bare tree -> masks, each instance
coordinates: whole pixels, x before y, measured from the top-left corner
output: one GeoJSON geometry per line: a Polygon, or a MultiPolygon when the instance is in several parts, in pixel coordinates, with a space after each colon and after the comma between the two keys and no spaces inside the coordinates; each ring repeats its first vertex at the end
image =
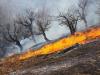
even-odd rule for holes
{"type": "Polygon", "coordinates": [[[34,11],[30,10],[26,10],[26,15],[24,16],[20,16],[17,21],[17,23],[24,26],[28,29],[29,33],[27,33],[31,36],[32,35],[34,41],[36,42],[35,37],[34,39],[33,27],[33,23],[35,19],[35,15],[34,11]]]}
{"type": "Polygon", "coordinates": [[[12,43],[10,42],[16,43],[17,47],[18,45],[21,51],[23,48],[20,42],[20,40],[22,36],[23,32],[22,34],[22,26],[18,25],[15,23],[13,25],[9,24],[5,25],[3,25],[3,29],[2,34],[4,39],[9,42],[12,43]]]}
{"type": "Polygon", "coordinates": [[[88,11],[89,3],[90,5],[90,0],[79,0],[79,4],[78,5],[79,9],[78,12],[81,19],[82,20],[84,21],[85,25],[85,27],[88,27],[87,23],[87,19],[86,19],[88,11]]]}
{"type": "Polygon", "coordinates": [[[37,28],[38,31],[34,33],[41,35],[39,34],[42,34],[43,35],[45,40],[47,41],[51,41],[47,38],[45,31],[47,31],[50,27],[51,22],[50,17],[50,15],[47,9],[43,8],[39,10],[37,14],[36,20],[35,21],[37,28]]]}
{"type": "Polygon", "coordinates": [[[61,25],[66,25],[69,29],[72,35],[77,31],[77,23],[79,19],[79,17],[76,12],[76,10],[72,9],[68,9],[68,12],[66,13],[60,13],[59,18],[60,22],[61,20],[61,25]]]}

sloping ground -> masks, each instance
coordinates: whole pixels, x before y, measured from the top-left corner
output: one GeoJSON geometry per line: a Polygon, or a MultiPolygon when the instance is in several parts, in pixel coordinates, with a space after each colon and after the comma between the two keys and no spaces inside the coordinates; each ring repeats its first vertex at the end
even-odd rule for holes
{"type": "MultiPolygon", "coordinates": [[[[84,45],[78,46],[80,47],[67,51],[69,52],[64,53],[64,52],[53,54],[43,56],[33,57],[26,60],[22,61],[17,60],[17,58],[13,59],[14,60],[16,61],[12,61],[12,59],[13,58],[6,59],[1,61],[0,64],[0,75],[100,75],[100,40],[97,40],[99,41],[95,41],[84,45]]],[[[65,52],[67,50],[66,48],[65,52]]],[[[15,57],[17,56],[16,54],[15,57]]]]}

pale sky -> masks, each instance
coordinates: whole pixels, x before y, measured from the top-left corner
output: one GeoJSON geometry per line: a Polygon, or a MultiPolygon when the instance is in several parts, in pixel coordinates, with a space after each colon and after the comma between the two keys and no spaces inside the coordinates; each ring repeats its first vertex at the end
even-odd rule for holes
{"type": "MultiPolygon", "coordinates": [[[[67,9],[72,6],[75,7],[73,6],[77,6],[78,0],[0,0],[0,6],[3,6],[5,9],[5,11],[8,10],[10,15],[17,14],[15,13],[21,12],[26,9],[28,8],[32,8],[36,9],[44,6],[44,4],[47,8],[48,6],[48,10],[49,8],[52,12],[53,13],[57,13],[58,12],[57,9],[61,10],[59,11],[65,11],[63,10],[67,9]]],[[[95,0],[93,5],[92,3],[92,11],[91,9],[92,12],[96,9],[95,4],[95,0]]]]}
{"type": "Polygon", "coordinates": [[[75,6],[76,5],[77,7],[78,0],[0,0],[0,6],[2,6],[7,9],[7,7],[10,13],[13,11],[14,12],[19,12],[20,10],[20,12],[24,10],[22,9],[31,8],[36,8],[34,9],[39,8],[45,5],[47,7],[51,10],[54,10],[51,12],[55,12],[58,8],[60,10],[64,10],[68,8],[73,5],[75,6]]]}
{"type": "Polygon", "coordinates": [[[78,0],[2,0],[1,2],[0,0],[0,4],[7,8],[9,8],[9,10],[12,10],[10,12],[14,11],[12,12],[16,11],[14,12],[19,11],[20,11],[26,8],[39,8],[43,6],[44,5],[52,10],[53,8],[53,10],[57,10],[57,8],[62,9],[67,8],[71,5],[77,4],[78,0]]]}

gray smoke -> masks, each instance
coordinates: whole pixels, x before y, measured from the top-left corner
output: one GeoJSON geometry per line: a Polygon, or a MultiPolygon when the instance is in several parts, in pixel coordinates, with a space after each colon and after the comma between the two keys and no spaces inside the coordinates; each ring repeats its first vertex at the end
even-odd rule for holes
{"type": "MultiPolygon", "coordinates": [[[[44,6],[45,6],[50,10],[52,11],[50,13],[55,16],[59,14],[59,11],[65,12],[65,10],[66,10],[72,6],[72,5],[76,7],[77,9],[77,6],[78,0],[0,0],[0,24],[5,24],[14,20],[12,19],[17,16],[15,15],[17,15],[21,13],[21,14],[25,14],[24,11],[25,13],[25,9],[31,8],[36,9],[40,8],[44,6]]],[[[45,33],[47,33],[47,37],[49,37],[51,39],[55,39],[55,38],[63,35],[64,34],[69,33],[69,31],[67,31],[65,27],[60,27],[58,24],[58,22],[54,22],[53,24],[52,22],[52,26],[51,29],[47,32],[45,33]],[[56,33],[55,31],[56,29],[56,33]]],[[[87,18],[88,22],[88,25],[94,25],[98,23],[98,16],[94,13],[97,11],[97,7],[96,0],[91,0],[92,2],[92,3],[88,9],[88,14],[87,18]]],[[[6,50],[0,52],[0,56],[3,56],[5,53],[6,55],[7,56],[11,55],[15,53],[19,53],[19,51],[18,47],[15,46],[11,46],[11,47],[8,48],[8,46],[6,50]]],[[[83,23],[79,23],[79,29],[81,28],[85,28],[81,26],[82,24],[83,23]]]]}

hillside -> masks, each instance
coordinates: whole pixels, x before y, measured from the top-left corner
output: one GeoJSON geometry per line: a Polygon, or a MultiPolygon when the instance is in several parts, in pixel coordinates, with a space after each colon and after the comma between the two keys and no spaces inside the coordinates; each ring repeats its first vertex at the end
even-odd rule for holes
{"type": "Polygon", "coordinates": [[[15,62],[11,62],[11,60],[10,59],[2,60],[0,63],[0,74],[3,75],[100,75],[100,40],[97,41],[96,41],[83,45],[81,45],[76,48],[72,49],[67,52],[64,53],[62,52],[54,54],[38,56],[36,57],[32,57],[26,60],[20,61],[22,60],[18,61],[17,62],[17,58],[15,62]]]}
{"type": "Polygon", "coordinates": [[[30,49],[26,52],[18,54],[8,57],[7,57],[0,59],[0,74],[3,75],[67,75],[100,75],[100,56],[100,26],[96,26],[94,27],[90,27],[90,28],[86,30],[81,32],[77,32],[73,35],[69,35],[68,37],[61,38],[55,41],[45,44],[42,46],[38,48],[34,49],[30,49]]]}

